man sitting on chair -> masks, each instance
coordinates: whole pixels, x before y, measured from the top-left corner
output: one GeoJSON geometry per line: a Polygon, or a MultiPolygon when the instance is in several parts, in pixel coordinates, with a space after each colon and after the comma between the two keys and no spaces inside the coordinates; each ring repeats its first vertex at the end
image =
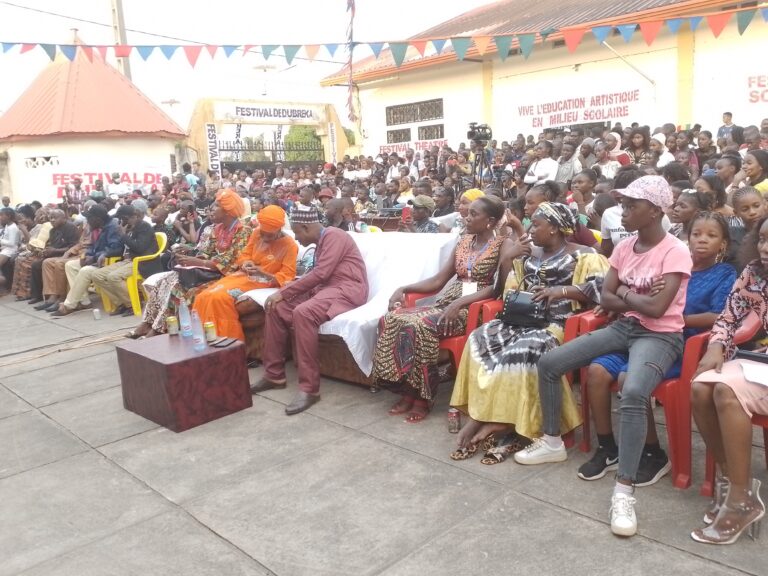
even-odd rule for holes
{"type": "Polygon", "coordinates": [[[296,240],[305,246],[316,244],[314,268],[301,278],[288,284],[266,300],[265,345],[263,356],[265,376],[251,388],[252,394],[286,386],[285,359],[291,345],[289,330],[293,329],[296,340],[296,362],[298,369],[299,391],[285,410],[287,415],[297,414],[307,409],[320,399],[319,391],[320,379],[318,353],[318,333],[320,325],[340,314],[365,304],[368,296],[368,284],[365,264],[355,242],[349,234],[337,228],[323,228],[317,209],[313,207],[308,210],[292,210],[290,218],[296,240]]]}

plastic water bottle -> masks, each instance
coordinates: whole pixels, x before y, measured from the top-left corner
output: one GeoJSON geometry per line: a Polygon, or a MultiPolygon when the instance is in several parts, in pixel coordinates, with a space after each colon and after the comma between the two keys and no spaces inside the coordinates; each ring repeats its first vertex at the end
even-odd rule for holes
{"type": "Polygon", "coordinates": [[[198,314],[194,309],[191,314],[192,333],[193,349],[198,352],[205,350],[207,344],[203,326],[198,314]]]}
{"type": "Polygon", "coordinates": [[[189,309],[185,301],[182,301],[179,310],[179,318],[180,330],[182,337],[193,337],[193,330],[190,313],[189,309]]]}

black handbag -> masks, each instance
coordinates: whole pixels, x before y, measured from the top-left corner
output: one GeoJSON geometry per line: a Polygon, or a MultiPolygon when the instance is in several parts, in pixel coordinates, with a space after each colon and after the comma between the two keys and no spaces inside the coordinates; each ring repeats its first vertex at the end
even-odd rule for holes
{"type": "Polygon", "coordinates": [[[543,328],[550,324],[546,301],[533,301],[534,293],[521,290],[525,282],[525,277],[516,290],[508,293],[504,300],[504,305],[499,317],[504,323],[509,325],[530,328],[543,328]]]}
{"type": "Polygon", "coordinates": [[[190,267],[176,266],[173,270],[177,273],[179,283],[184,290],[189,290],[198,286],[218,280],[223,276],[219,270],[201,267],[190,267]]]}

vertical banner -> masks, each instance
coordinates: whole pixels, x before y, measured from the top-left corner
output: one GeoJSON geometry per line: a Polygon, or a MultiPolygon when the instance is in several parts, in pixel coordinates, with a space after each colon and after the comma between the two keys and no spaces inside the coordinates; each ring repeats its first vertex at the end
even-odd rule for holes
{"type": "Polygon", "coordinates": [[[285,161],[285,157],[286,159],[284,144],[282,130],[283,132],[283,124],[279,124],[276,131],[275,136],[276,161],[281,162],[285,161]]]}
{"type": "Polygon", "coordinates": [[[216,172],[217,177],[221,177],[221,173],[220,158],[216,125],[212,123],[205,124],[208,155],[208,169],[216,172]]]}
{"type": "MultiPolygon", "coordinates": [[[[337,143],[336,126],[334,122],[329,122],[328,132],[329,136],[331,157],[330,162],[335,165],[337,162],[337,143]]],[[[326,163],[330,160],[326,158],[326,163]]]]}
{"type": "Polygon", "coordinates": [[[235,147],[236,149],[233,154],[233,158],[235,162],[239,162],[241,160],[242,138],[241,139],[242,124],[236,124],[235,141],[235,147]]]}

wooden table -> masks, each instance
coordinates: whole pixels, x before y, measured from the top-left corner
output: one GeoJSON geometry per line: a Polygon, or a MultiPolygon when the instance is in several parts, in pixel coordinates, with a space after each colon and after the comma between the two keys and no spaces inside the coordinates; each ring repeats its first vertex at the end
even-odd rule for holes
{"type": "Polygon", "coordinates": [[[401,221],[401,217],[366,216],[359,219],[368,225],[378,226],[383,231],[397,231],[401,221]]]}
{"type": "Polygon", "coordinates": [[[124,408],[176,432],[180,432],[252,406],[252,397],[250,392],[245,347],[242,342],[236,342],[225,348],[208,347],[200,352],[193,350],[191,338],[183,338],[179,335],[171,336],[166,334],[143,340],[131,340],[118,344],[116,348],[120,372],[124,408]]]}

